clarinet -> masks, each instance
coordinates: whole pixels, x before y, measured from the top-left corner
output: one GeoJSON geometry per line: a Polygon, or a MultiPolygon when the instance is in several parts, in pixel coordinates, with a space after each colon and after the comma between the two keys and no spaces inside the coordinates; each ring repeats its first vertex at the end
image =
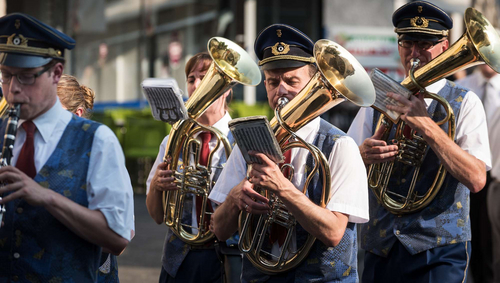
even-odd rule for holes
{"type": "MultiPolygon", "coordinates": [[[[0,168],[5,166],[9,166],[13,155],[12,152],[14,145],[16,135],[17,131],[20,114],[20,110],[21,104],[16,104],[8,110],[8,116],[9,116],[5,133],[4,139],[3,146],[0,158],[0,168]]],[[[6,211],[5,204],[0,204],[0,226],[3,219],[3,216],[6,211]]],[[[2,199],[3,195],[0,195],[0,200],[2,199]]]]}

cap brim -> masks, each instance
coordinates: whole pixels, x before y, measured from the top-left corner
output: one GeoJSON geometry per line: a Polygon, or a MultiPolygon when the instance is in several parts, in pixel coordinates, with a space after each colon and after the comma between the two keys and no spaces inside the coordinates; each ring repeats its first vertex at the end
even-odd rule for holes
{"type": "Polygon", "coordinates": [[[48,57],[43,57],[27,55],[22,54],[10,53],[0,53],[0,65],[12,67],[23,68],[35,68],[43,66],[49,63],[54,58],[48,57]]]}
{"type": "Polygon", "coordinates": [[[309,63],[293,60],[276,60],[267,63],[261,66],[261,69],[264,70],[280,69],[285,68],[295,68],[304,66],[308,64],[309,63]]]}
{"type": "Polygon", "coordinates": [[[399,39],[400,40],[419,41],[426,41],[437,42],[439,41],[444,37],[440,36],[432,35],[419,33],[403,33],[405,34],[400,34],[399,39]]]}

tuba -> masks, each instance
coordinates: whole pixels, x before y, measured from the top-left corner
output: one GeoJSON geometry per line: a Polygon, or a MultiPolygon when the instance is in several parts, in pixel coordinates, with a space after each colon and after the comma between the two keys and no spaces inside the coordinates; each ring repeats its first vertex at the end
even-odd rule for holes
{"type": "MultiPolygon", "coordinates": [[[[12,152],[14,145],[19,121],[21,104],[15,104],[13,107],[9,108],[8,104],[3,97],[0,102],[0,116],[4,117],[8,114],[8,119],[4,137],[2,150],[0,158],[0,168],[11,164],[11,160],[13,156],[12,152]]],[[[0,225],[2,224],[3,216],[6,211],[5,204],[0,204],[0,225]]],[[[3,195],[0,195],[0,200],[2,199],[3,195]]]]}
{"type": "MultiPolygon", "coordinates": [[[[307,177],[305,184],[301,191],[305,194],[309,185],[316,173],[323,172],[320,177],[323,181],[323,188],[320,206],[325,207],[328,202],[330,193],[330,179],[328,160],[320,150],[315,146],[306,142],[294,133],[320,115],[347,99],[359,106],[367,107],[373,104],[375,100],[375,90],[368,75],[356,59],[346,50],[334,42],[323,39],[316,42],[314,48],[314,56],[319,69],[304,88],[297,95],[294,99],[287,104],[282,99],[275,110],[275,117],[269,122],[283,153],[296,147],[308,150],[314,159],[314,167],[307,177]]],[[[264,215],[254,215],[242,211],[239,217],[239,230],[240,236],[239,247],[253,265],[263,273],[272,274],[284,272],[297,266],[306,258],[315,240],[312,235],[308,235],[305,243],[292,252],[288,252],[292,245],[292,235],[297,223],[293,215],[288,212],[284,204],[273,194],[260,188],[260,193],[270,200],[271,213],[264,215]],[[287,229],[287,233],[280,254],[276,256],[263,247],[269,233],[267,232],[271,225],[280,225],[287,229]]],[[[293,175],[293,165],[284,163],[282,170],[289,166],[293,175]]]]}
{"type": "MultiPolygon", "coordinates": [[[[460,70],[483,63],[487,64],[498,73],[500,69],[500,40],[494,28],[482,14],[473,8],[468,8],[465,12],[465,21],[466,31],[458,41],[451,45],[448,49],[421,68],[415,71],[419,63],[418,59],[413,61],[409,76],[400,84],[414,93],[418,91],[423,92],[425,97],[437,100],[443,107],[446,112],[446,117],[436,123],[439,125],[448,124],[448,137],[453,140],[455,136],[455,117],[452,109],[448,101],[436,94],[425,91],[425,87],[460,70]]],[[[394,161],[378,164],[372,164],[369,169],[368,177],[369,185],[379,202],[390,212],[394,214],[402,214],[413,213],[426,207],[436,196],[439,191],[446,176],[446,170],[441,164],[430,188],[424,193],[419,195],[415,190],[415,185],[420,176],[420,168],[428,150],[428,145],[423,138],[412,132],[410,140],[402,133],[406,123],[401,121],[396,126],[395,139],[399,147],[399,151],[394,161]],[[399,165],[414,167],[413,176],[410,182],[406,196],[402,195],[401,192],[395,192],[388,190],[389,179],[394,174],[393,169],[399,165]]],[[[382,139],[387,141],[394,123],[381,113],[377,127],[385,126],[382,139]]]]}
{"type": "Polygon", "coordinates": [[[175,183],[179,186],[179,190],[163,193],[162,199],[163,203],[165,224],[171,228],[175,235],[185,242],[192,245],[201,245],[213,239],[215,235],[204,225],[205,221],[212,213],[207,211],[208,197],[212,183],[210,179],[213,164],[211,164],[212,156],[216,150],[223,146],[227,157],[231,151],[231,145],[225,136],[215,128],[202,125],[195,121],[199,118],[209,106],[237,83],[254,86],[260,83],[261,75],[259,68],[246,51],[233,42],[224,38],[214,37],[208,41],[208,50],[213,61],[200,84],[187,101],[185,105],[189,119],[177,121],[172,127],[166,147],[164,161],[169,163],[168,170],[174,170],[175,183]],[[194,195],[199,196],[203,199],[198,229],[182,221],[185,200],[194,195]],[[216,147],[209,154],[207,166],[203,166],[199,164],[201,144],[194,136],[201,131],[211,132],[217,139],[216,147]],[[183,163],[179,163],[179,158],[182,154],[183,163]]]}

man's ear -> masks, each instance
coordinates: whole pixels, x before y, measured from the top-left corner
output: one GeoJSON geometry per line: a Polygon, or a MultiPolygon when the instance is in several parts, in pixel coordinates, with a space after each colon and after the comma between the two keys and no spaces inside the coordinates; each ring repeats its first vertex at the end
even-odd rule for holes
{"type": "Polygon", "coordinates": [[[64,67],[62,63],[58,62],[59,63],[56,63],[52,69],[53,81],[53,83],[57,85],[63,73],[63,71],[64,67]]]}
{"type": "Polygon", "coordinates": [[[80,117],[82,117],[83,113],[83,109],[82,107],[78,107],[76,111],[75,112],[76,115],[80,117]]]}
{"type": "Polygon", "coordinates": [[[445,39],[443,42],[442,47],[442,52],[446,51],[449,47],[450,45],[449,39],[445,39]]]}

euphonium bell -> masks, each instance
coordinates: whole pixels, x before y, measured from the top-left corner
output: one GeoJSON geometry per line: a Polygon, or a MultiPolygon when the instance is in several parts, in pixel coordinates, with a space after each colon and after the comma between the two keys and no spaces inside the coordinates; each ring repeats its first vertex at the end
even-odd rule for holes
{"type": "Polygon", "coordinates": [[[212,155],[220,146],[224,146],[226,157],[231,153],[231,146],[226,137],[215,128],[202,125],[195,121],[199,118],[209,106],[237,83],[254,86],[260,83],[261,75],[259,68],[247,52],[235,43],[224,38],[214,37],[208,41],[208,50],[213,61],[200,84],[185,103],[189,119],[179,121],[173,125],[167,142],[164,161],[169,163],[168,170],[175,170],[175,180],[180,190],[163,193],[163,204],[165,216],[165,224],[171,228],[175,235],[185,242],[194,245],[200,245],[212,240],[214,236],[205,225],[205,220],[211,213],[207,212],[208,196],[212,183],[210,178],[213,165],[211,163],[212,155]],[[197,228],[186,223],[182,220],[185,199],[194,197],[193,195],[199,196],[203,199],[200,219],[197,228]],[[217,137],[217,145],[209,154],[207,166],[198,165],[200,144],[193,136],[202,131],[210,132],[217,137]],[[182,153],[183,163],[178,163],[182,153]],[[194,160],[194,165],[189,161],[194,160]]]}
{"type": "MultiPolygon", "coordinates": [[[[293,133],[320,115],[347,99],[359,106],[371,106],[375,100],[375,91],[369,76],[359,62],[346,50],[334,42],[323,39],[316,42],[314,46],[314,56],[319,70],[293,100],[284,105],[278,105],[275,111],[275,117],[270,121],[271,126],[283,152],[296,147],[307,149],[313,157],[315,166],[307,178],[304,186],[301,190],[305,194],[309,185],[316,173],[322,172],[323,190],[320,206],[325,207],[328,202],[330,193],[330,180],[328,160],[317,147],[304,141],[293,133]],[[293,141],[287,142],[293,136],[293,141]]],[[[306,258],[316,238],[308,234],[307,239],[303,245],[294,251],[290,251],[292,234],[297,224],[295,218],[287,211],[285,206],[277,197],[263,189],[259,192],[269,199],[272,211],[267,215],[253,215],[242,211],[239,219],[240,249],[254,266],[262,272],[269,274],[281,273],[294,268],[306,258]],[[280,225],[286,227],[287,233],[279,255],[274,255],[263,247],[268,235],[268,228],[272,225],[280,225]]],[[[281,168],[288,167],[294,167],[290,164],[286,164],[281,168]]]]}
{"type": "MultiPolygon", "coordinates": [[[[415,61],[409,76],[401,84],[412,92],[423,91],[426,98],[432,98],[442,105],[447,113],[445,118],[436,124],[441,125],[448,122],[448,135],[450,139],[454,139],[455,133],[455,118],[452,108],[445,99],[436,94],[426,92],[424,88],[433,83],[460,70],[483,63],[487,64],[498,73],[500,69],[500,39],[495,29],[482,14],[473,8],[467,8],[464,16],[466,31],[459,40],[458,40],[444,52],[417,70],[418,62],[415,61]]],[[[446,176],[446,171],[443,165],[440,165],[432,185],[424,194],[420,195],[415,191],[415,184],[420,178],[420,167],[428,149],[428,145],[420,136],[413,134],[411,141],[403,136],[404,122],[400,121],[397,126],[395,139],[399,142],[400,151],[395,161],[370,165],[368,179],[370,187],[382,205],[393,214],[400,214],[413,213],[426,207],[435,197],[439,191],[446,176]],[[389,180],[393,173],[394,164],[399,162],[416,167],[406,196],[388,190],[389,180]]],[[[394,123],[382,114],[378,122],[377,131],[383,124],[386,128],[381,139],[387,140],[394,123]]]]}

